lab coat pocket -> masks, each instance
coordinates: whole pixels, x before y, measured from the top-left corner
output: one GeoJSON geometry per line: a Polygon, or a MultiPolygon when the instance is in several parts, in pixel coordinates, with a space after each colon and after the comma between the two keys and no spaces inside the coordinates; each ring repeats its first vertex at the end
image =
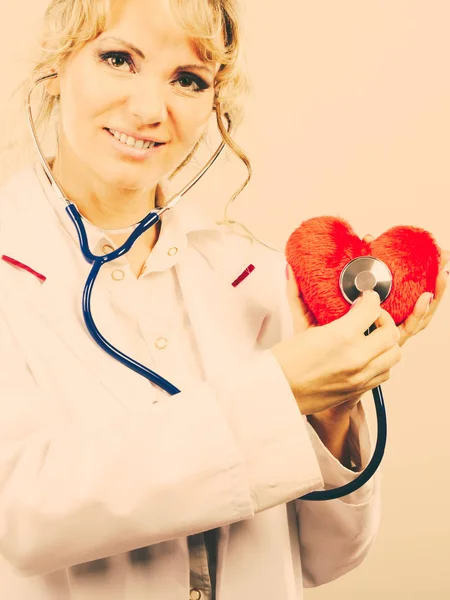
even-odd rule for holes
{"type": "MultiPolygon", "coordinates": [[[[189,259],[185,267],[182,261],[177,266],[177,272],[185,303],[197,341],[207,378],[212,377],[219,371],[230,370],[256,349],[258,336],[268,309],[251,294],[241,291],[240,286],[234,287],[230,284],[238,275],[242,261],[231,261],[226,270],[222,267],[217,255],[216,261],[210,250],[207,257],[195,247],[188,247],[189,259]]],[[[222,248],[220,258],[224,257],[222,248]]]]}

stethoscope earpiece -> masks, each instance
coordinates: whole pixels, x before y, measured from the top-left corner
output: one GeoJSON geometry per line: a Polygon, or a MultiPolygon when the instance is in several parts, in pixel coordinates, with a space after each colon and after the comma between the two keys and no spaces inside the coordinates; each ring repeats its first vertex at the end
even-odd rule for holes
{"type": "Polygon", "coordinates": [[[376,291],[380,297],[381,302],[385,301],[389,295],[392,287],[392,275],[386,264],[377,258],[369,256],[363,256],[352,260],[343,269],[340,276],[339,285],[342,293],[345,300],[351,304],[365,291],[372,290],[376,291]]]}

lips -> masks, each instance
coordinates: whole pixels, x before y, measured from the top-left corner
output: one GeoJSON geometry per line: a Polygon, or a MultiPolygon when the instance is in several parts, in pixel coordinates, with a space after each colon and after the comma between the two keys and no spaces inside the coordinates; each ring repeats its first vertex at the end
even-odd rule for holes
{"type": "Polygon", "coordinates": [[[125,135],[129,138],[131,137],[132,138],[136,141],[142,141],[145,143],[150,143],[155,145],[156,146],[162,145],[167,142],[158,140],[151,138],[145,138],[136,134],[128,133],[124,131],[120,130],[117,130],[109,128],[105,128],[105,130],[115,137],[115,133],[118,133],[121,137],[121,135],[125,135]]]}

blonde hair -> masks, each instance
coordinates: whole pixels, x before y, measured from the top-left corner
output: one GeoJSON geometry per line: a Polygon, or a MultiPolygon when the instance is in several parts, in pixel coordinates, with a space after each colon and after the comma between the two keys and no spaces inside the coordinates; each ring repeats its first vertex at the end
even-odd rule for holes
{"type": "MultiPolygon", "coordinates": [[[[252,168],[249,158],[232,138],[223,123],[223,117],[228,119],[234,131],[242,121],[244,114],[244,100],[251,88],[242,49],[242,30],[238,0],[170,0],[174,16],[194,42],[198,53],[202,60],[216,62],[221,65],[215,80],[215,99],[214,103],[218,128],[225,144],[247,167],[247,177],[242,185],[227,202],[224,211],[224,221],[216,223],[229,226],[236,224],[244,228],[251,239],[267,245],[259,240],[242,224],[228,218],[228,207],[247,186],[252,176],[252,168]],[[224,41],[222,45],[217,43],[218,38],[224,41]]],[[[86,43],[94,39],[106,29],[112,0],[51,0],[45,14],[39,40],[39,57],[28,76],[18,89],[22,95],[22,106],[25,102],[31,85],[39,78],[52,72],[57,72],[70,54],[77,51],[86,43]]],[[[60,98],[49,94],[42,85],[36,92],[39,96],[34,124],[38,132],[43,129],[44,134],[53,117],[57,120],[60,98]]],[[[27,159],[27,152],[31,146],[28,136],[23,135],[23,139],[8,143],[8,148],[18,151],[22,160],[27,159]]],[[[172,179],[186,165],[190,162],[205,136],[203,136],[189,154],[168,178],[172,179]]]]}

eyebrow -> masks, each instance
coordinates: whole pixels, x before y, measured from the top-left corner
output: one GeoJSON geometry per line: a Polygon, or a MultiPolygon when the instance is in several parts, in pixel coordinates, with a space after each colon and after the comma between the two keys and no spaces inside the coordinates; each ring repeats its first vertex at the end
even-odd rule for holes
{"type": "MultiPolygon", "coordinates": [[[[109,37],[103,37],[100,41],[110,40],[125,46],[141,57],[144,61],[146,57],[143,52],[131,43],[124,40],[116,37],[111,36],[109,37]]],[[[195,69],[207,72],[212,75],[213,73],[211,68],[207,66],[199,64],[187,64],[179,67],[179,70],[186,70],[195,69]]]]}

